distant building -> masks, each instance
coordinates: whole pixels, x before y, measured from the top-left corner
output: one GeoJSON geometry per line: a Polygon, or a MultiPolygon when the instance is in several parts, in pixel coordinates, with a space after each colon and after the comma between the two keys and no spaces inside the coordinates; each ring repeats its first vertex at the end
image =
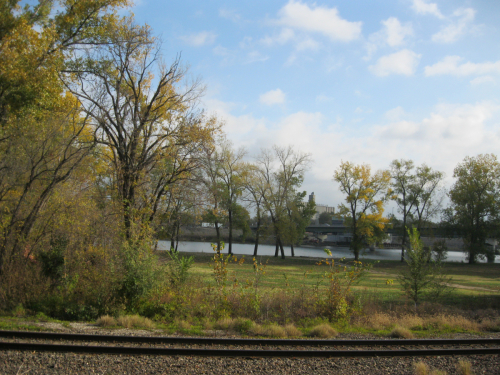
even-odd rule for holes
{"type": "MultiPolygon", "coordinates": [[[[334,214],[335,212],[335,208],[333,207],[329,207],[328,205],[320,204],[316,203],[316,212],[312,218],[312,222],[317,225],[318,224],[319,216],[321,213],[325,212],[334,214]]],[[[309,196],[309,202],[316,202],[315,199],[315,195],[313,191],[309,196]]]]}

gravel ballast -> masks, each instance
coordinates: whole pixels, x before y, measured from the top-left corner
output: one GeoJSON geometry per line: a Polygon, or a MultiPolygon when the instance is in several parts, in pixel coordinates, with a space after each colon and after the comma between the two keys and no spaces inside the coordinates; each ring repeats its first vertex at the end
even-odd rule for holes
{"type": "MultiPolygon", "coordinates": [[[[414,364],[421,361],[432,369],[444,371],[449,375],[458,374],[457,365],[461,359],[470,361],[474,374],[500,374],[500,355],[480,355],[463,357],[453,356],[443,356],[419,358],[413,357],[379,358],[267,358],[245,357],[240,358],[218,357],[132,355],[121,355],[60,353],[21,351],[0,351],[0,374],[169,374],[357,374],[368,374],[372,375],[383,374],[415,374],[414,364]]],[[[104,330],[90,324],[80,323],[71,323],[69,328],[49,327],[59,332],[63,331],[71,333],[137,335],[146,336],[161,335],[161,332],[129,330],[104,330]]],[[[347,334],[337,338],[349,339],[376,338],[371,336],[347,334]]],[[[476,335],[452,335],[456,338],[472,338],[476,335]]],[[[497,333],[480,337],[498,337],[497,333]]]]}

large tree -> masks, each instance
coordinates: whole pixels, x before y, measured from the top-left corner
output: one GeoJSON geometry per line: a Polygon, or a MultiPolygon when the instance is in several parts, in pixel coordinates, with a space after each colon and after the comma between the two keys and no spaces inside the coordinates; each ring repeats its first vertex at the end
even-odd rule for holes
{"type": "MultiPolygon", "coordinates": [[[[2,1],[0,8],[0,214],[0,276],[3,271],[5,262],[22,254],[36,252],[35,244],[39,243],[53,231],[52,223],[57,223],[58,208],[50,204],[55,192],[63,187],[94,146],[87,115],[81,116],[79,104],[75,98],[67,93],[60,78],[67,67],[71,56],[81,49],[100,44],[106,37],[106,31],[115,27],[117,20],[113,11],[127,2],[121,0],[83,1],[65,0],[57,1],[39,0],[21,8],[18,0],[2,1]]],[[[84,178],[81,183],[88,187],[92,178],[84,178]]]]}
{"type": "Polygon", "coordinates": [[[338,211],[337,215],[345,219],[352,232],[352,240],[350,246],[354,254],[356,262],[359,258],[359,254],[365,244],[369,244],[380,241],[383,236],[383,230],[389,219],[382,217],[384,210],[383,206],[389,197],[390,173],[387,171],[378,171],[372,175],[370,165],[355,165],[349,162],[342,162],[334,174],[334,179],[339,185],[340,191],[346,195],[346,203],[338,205],[338,211]]]}
{"type": "Polygon", "coordinates": [[[223,205],[227,213],[228,233],[228,254],[232,254],[233,230],[235,222],[240,220],[235,220],[235,213],[243,213],[242,208],[238,205],[237,201],[241,197],[244,186],[245,176],[248,172],[247,164],[242,160],[246,153],[245,149],[241,148],[235,150],[230,141],[224,139],[220,145],[219,178],[222,183],[223,191],[223,205]]]}
{"type": "Polygon", "coordinates": [[[407,247],[407,228],[411,225],[415,224],[419,232],[423,223],[435,215],[440,206],[440,201],[438,197],[439,187],[444,177],[442,172],[436,171],[424,164],[415,168],[413,160],[393,160],[390,169],[391,176],[392,198],[398,206],[398,210],[402,216],[402,244],[401,261],[404,261],[404,254],[407,247]]]}
{"type": "Polygon", "coordinates": [[[263,150],[257,158],[256,162],[259,184],[257,185],[260,190],[259,194],[262,196],[263,206],[270,216],[276,241],[276,248],[275,257],[280,251],[282,258],[285,258],[283,245],[283,241],[291,227],[286,225],[288,214],[288,208],[293,200],[296,198],[297,190],[302,184],[304,174],[310,162],[310,155],[295,151],[291,146],[285,147],[274,146],[272,150],[263,150]]]}
{"type": "Polygon", "coordinates": [[[108,36],[109,42],[96,49],[85,50],[74,59],[72,68],[67,77],[68,87],[82,104],[82,110],[91,120],[94,128],[96,141],[110,149],[109,157],[117,194],[122,206],[122,215],[126,238],[130,240],[135,227],[142,228],[154,219],[170,185],[183,178],[187,178],[193,170],[199,166],[199,151],[203,143],[210,141],[217,124],[213,119],[206,119],[202,112],[196,110],[196,102],[203,90],[198,81],[189,83],[186,79],[186,69],[182,67],[178,57],[169,66],[162,61],[160,46],[147,26],[136,26],[130,18],[122,21],[108,36]]]}
{"type": "Polygon", "coordinates": [[[481,154],[475,157],[466,157],[454,170],[453,177],[457,179],[448,194],[452,204],[446,211],[447,220],[453,225],[457,232],[463,236],[465,247],[469,263],[475,263],[479,257],[486,254],[485,240],[489,237],[494,237],[498,235],[496,230],[500,214],[500,164],[494,154],[481,154]]]}

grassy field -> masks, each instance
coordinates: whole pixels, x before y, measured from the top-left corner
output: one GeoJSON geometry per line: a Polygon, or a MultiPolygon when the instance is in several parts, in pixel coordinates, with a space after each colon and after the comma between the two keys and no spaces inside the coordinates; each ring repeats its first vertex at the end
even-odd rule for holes
{"type": "MultiPolygon", "coordinates": [[[[445,271],[452,279],[450,285],[454,291],[442,302],[465,307],[473,307],[479,303],[485,307],[499,307],[500,299],[500,264],[487,264],[483,263],[471,265],[463,263],[446,263],[444,267],[445,271]]],[[[260,275],[258,286],[261,289],[292,288],[310,288],[315,287],[326,288],[327,282],[323,276],[328,269],[327,265],[317,265],[321,259],[288,257],[284,259],[268,256],[259,256],[256,260],[265,273],[260,275]]],[[[366,294],[385,302],[401,301],[404,297],[397,280],[398,274],[407,266],[399,261],[366,261],[372,268],[353,288],[355,292],[366,294]],[[393,280],[392,284],[386,281],[393,280]]],[[[228,265],[228,285],[236,282],[240,284],[251,283],[255,277],[252,256],[244,256],[245,261],[240,265],[241,256],[237,262],[232,261],[228,265]]],[[[186,256],[194,256],[194,264],[190,274],[197,278],[202,283],[213,283],[213,273],[210,263],[212,255],[205,253],[182,254],[186,256]]],[[[341,263],[348,265],[352,263],[352,259],[346,259],[341,263]]]]}
{"type": "MultiPolygon", "coordinates": [[[[218,330],[223,330],[245,335],[272,337],[291,337],[306,336],[330,337],[336,334],[327,331],[332,328],[341,333],[361,333],[397,337],[430,337],[460,333],[482,334],[500,331],[500,264],[476,264],[446,263],[445,270],[450,277],[451,293],[437,300],[424,299],[417,309],[401,290],[396,277],[406,265],[398,261],[368,262],[371,268],[352,288],[353,293],[349,297],[349,309],[343,316],[341,312],[342,305],[329,305],[328,299],[332,292],[327,278],[330,265],[318,264],[321,259],[288,257],[284,259],[268,256],[259,256],[255,261],[249,256],[228,260],[226,288],[224,292],[216,286],[213,267],[213,254],[201,253],[181,253],[183,257],[192,256],[194,260],[187,282],[177,288],[170,285],[143,300],[134,312],[142,316],[121,316],[125,311],[113,316],[102,316],[95,324],[112,329],[131,326],[137,328],[150,329],[155,328],[170,333],[205,335],[218,330]]],[[[0,329],[46,329],[38,323],[54,322],[67,327],[68,323],[49,318],[41,313],[34,315],[20,307],[6,317],[0,317],[0,329]]],[[[353,259],[335,260],[335,264],[350,267],[353,259]]],[[[163,261],[169,260],[168,254],[161,251],[160,256],[163,261]]]]}

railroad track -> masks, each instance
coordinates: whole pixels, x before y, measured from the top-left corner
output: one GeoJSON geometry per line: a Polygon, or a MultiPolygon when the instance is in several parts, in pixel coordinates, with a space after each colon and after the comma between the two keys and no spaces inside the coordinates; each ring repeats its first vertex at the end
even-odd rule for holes
{"type": "Polygon", "coordinates": [[[18,331],[0,331],[0,350],[54,352],[142,355],[233,357],[389,357],[461,356],[476,355],[500,355],[500,338],[458,339],[398,339],[354,340],[242,339],[214,338],[190,338],[150,336],[124,336],[18,331]],[[131,344],[125,347],[123,343],[131,344]],[[91,346],[90,343],[99,343],[91,346]]]}

